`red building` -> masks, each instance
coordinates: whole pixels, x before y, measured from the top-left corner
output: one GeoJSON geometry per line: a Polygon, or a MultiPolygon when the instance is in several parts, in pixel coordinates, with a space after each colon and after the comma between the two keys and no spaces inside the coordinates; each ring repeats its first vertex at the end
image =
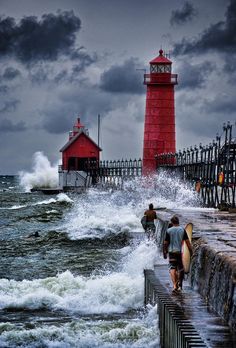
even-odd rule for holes
{"type": "Polygon", "coordinates": [[[155,156],[162,153],[176,152],[175,127],[175,117],[174,94],[174,87],[177,83],[177,74],[172,74],[171,71],[172,62],[163,55],[163,50],[159,50],[159,56],[150,61],[150,74],[144,74],[144,84],[147,85],[146,100],[145,122],[144,129],[143,158],[143,174],[146,175],[150,174],[156,171],[156,163],[155,156]]]}
{"type": "Polygon", "coordinates": [[[82,171],[86,170],[89,162],[95,162],[99,163],[99,157],[101,149],[89,136],[88,131],[80,122],[80,118],[78,118],[72,130],[69,134],[69,138],[68,142],[64,145],[60,151],[62,154],[62,170],[70,171],[71,170],[82,171]]]}
{"type": "Polygon", "coordinates": [[[89,174],[89,169],[93,168],[97,168],[99,164],[100,154],[101,149],[89,136],[88,131],[80,122],[79,117],[72,130],[69,134],[69,138],[68,142],[64,145],[60,151],[62,154],[62,164],[59,168],[59,187],[63,190],[73,190],[83,188],[87,186],[90,186],[92,182],[97,179],[89,174]]]}

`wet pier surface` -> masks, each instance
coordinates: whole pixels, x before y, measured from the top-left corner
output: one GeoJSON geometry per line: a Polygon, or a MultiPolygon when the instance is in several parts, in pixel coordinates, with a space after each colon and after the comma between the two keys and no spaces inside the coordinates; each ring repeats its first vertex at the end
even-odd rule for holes
{"type": "Polygon", "coordinates": [[[172,215],[178,215],[180,218],[180,224],[185,225],[190,222],[192,222],[194,226],[194,230],[195,236],[198,235],[202,237],[207,239],[212,244],[213,241],[219,241],[223,243],[227,242],[229,239],[233,239],[235,242],[235,251],[236,249],[236,213],[231,214],[227,212],[222,212],[215,209],[198,209],[200,210],[190,208],[189,210],[167,210],[164,212],[160,212],[158,215],[163,219],[169,220],[172,215]]]}
{"type": "Polygon", "coordinates": [[[184,319],[189,322],[196,330],[203,342],[205,343],[206,347],[215,348],[225,347],[230,348],[236,347],[236,335],[232,332],[223,319],[210,310],[200,295],[190,287],[186,281],[184,283],[184,287],[182,293],[177,295],[172,295],[172,286],[171,284],[167,265],[156,265],[154,271],[147,271],[146,276],[150,278],[153,287],[163,287],[173,303],[177,305],[177,309],[183,312],[184,319]]]}
{"type": "Polygon", "coordinates": [[[149,282],[146,288],[149,297],[156,298],[156,303],[158,296],[158,287],[162,289],[173,302],[191,324],[197,331],[207,347],[215,348],[222,347],[236,347],[236,320],[235,316],[236,300],[235,290],[236,276],[236,213],[232,214],[211,209],[191,209],[187,210],[167,210],[158,214],[162,220],[169,221],[172,215],[179,215],[181,225],[185,226],[189,222],[193,222],[193,240],[194,252],[191,273],[188,280],[184,282],[183,292],[179,295],[172,295],[172,285],[166,260],[155,266],[154,270],[145,270],[145,276],[149,282]]]}

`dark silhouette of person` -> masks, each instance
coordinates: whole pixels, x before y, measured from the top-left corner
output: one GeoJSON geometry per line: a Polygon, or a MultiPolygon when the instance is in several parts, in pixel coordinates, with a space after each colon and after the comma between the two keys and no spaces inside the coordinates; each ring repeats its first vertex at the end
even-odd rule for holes
{"type": "Polygon", "coordinates": [[[149,204],[149,209],[144,212],[144,216],[146,216],[146,220],[145,231],[147,233],[148,239],[149,240],[153,238],[155,233],[156,227],[154,222],[157,218],[157,216],[156,211],[155,211],[152,203],[149,204]]]}

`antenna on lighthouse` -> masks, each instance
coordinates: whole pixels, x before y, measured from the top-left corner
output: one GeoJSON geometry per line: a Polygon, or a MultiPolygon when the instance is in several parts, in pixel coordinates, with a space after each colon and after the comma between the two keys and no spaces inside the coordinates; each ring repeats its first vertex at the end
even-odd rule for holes
{"type": "Polygon", "coordinates": [[[146,69],[144,68],[136,68],[136,71],[144,71],[145,75],[146,73],[146,69]]]}
{"type": "Polygon", "coordinates": [[[165,57],[169,59],[171,58],[171,55],[169,50],[168,53],[165,53],[165,57]]]}

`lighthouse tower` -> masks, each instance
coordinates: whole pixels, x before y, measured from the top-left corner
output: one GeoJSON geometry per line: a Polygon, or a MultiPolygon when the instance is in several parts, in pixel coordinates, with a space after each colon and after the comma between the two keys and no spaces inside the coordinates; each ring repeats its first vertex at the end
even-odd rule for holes
{"type": "Polygon", "coordinates": [[[146,100],[145,122],[144,129],[143,160],[143,175],[153,174],[156,170],[156,165],[155,156],[162,153],[176,152],[175,129],[175,119],[174,96],[174,87],[177,83],[177,74],[172,74],[171,71],[172,62],[163,55],[163,51],[162,48],[159,52],[159,56],[150,61],[150,74],[144,74],[144,84],[147,85],[146,100]]]}

